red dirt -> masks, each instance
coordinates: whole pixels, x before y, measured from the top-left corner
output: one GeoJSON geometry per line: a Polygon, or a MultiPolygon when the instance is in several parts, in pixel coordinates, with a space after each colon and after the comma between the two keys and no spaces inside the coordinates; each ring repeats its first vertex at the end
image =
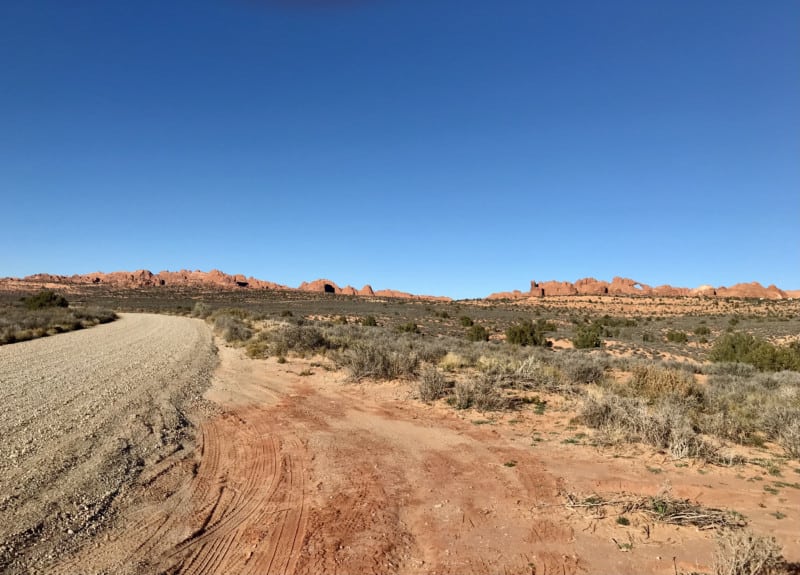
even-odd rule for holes
{"type": "MultiPolygon", "coordinates": [[[[561,492],[598,492],[653,493],[665,482],[671,482],[676,496],[696,498],[752,514],[754,527],[769,529],[768,510],[800,508],[800,490],[784,489],[778,500],[744,478],[753,468],[711,469],[708,476],[640,454],[632,458],[562,441],[576,432],[558,398],[552,398],[545,416],[523,413],[490,416],[412,401],[408,384],[349,384],[340,374],[299,359],[283,364],[245,359],[239,350],[220,348],[221,364],[208,398],[221,406],[221,413],[199,420],[201,435],[195,452],[178,452],[145,473],[106,542],[56,566],[51,572],[180,573],[426,573],[435,574],[498,573],[515,574],[640,573],[673,573],[675,568],[708,571],[713,545],[713,534],[690,528],[648,524],[646,519],[633,517],[630,527],[619,526],[611,519],[598,520],[565,507],[561,492]],[[657,479],[648,466],[664,468],[657,479]]],[[[798,518],[791,511],[775,533],[788,552],[797,539],[798,518]]]]}

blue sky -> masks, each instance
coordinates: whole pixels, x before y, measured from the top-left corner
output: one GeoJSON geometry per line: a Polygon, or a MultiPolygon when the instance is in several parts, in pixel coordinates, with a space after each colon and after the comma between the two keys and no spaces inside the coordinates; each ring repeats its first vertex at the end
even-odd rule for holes
{"type": "Polygon", "coordinates": [[[527,287],[529,281],[622,275],[645,283],[690,286],[755,281],[800,289],[800,1],[588,0],[567,2],[439,0],[260,1],[256,0],[122,1],[4,0],[0,5],[0,188],[4,218],[0,234],[0,276],[138,269],[219,269],[292,285],[315,278],[462,298],[527,287]]]}

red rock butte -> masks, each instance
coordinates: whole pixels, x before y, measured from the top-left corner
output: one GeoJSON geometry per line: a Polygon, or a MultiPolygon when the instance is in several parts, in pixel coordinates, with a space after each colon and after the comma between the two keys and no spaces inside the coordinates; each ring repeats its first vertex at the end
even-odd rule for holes
{"type": "Polygon", "coordinates": [[[703,285],[696,288],[675,287],[668,285],[653,287],[628,278],[614,277],[611,282],[587,278],[580,279],[573,283],[562,281],[547,281],[543,282],[531,281],[530,290],[526,292],[518,291],[493,293],[486,299],[522,299],[561,296],[593,295],[597,296],[616,295],[662,297],[720,297],[774,299],[783,299],[800,297],[800,290],[784,291],[773,285],[766,287],[757,282],[735,284],[730,287],[715,287],[708,285],[703,285]]]}
{"type": "Polygon", "coordinates": [[[310,282],[303,282],[299,287],[295,288],[242,275],[230,275],[215,269],[207,272],[197,270],[163,271],[156,273],[146,270],[112,272],[108,273],[99,272],[67,276],[42,273],[20,278],[3,278],[0,282],[0,288],[56,288],[74,286],[87,286],[91,285],[133,289],[138,288],[186,286],[238,290],[281,290],[326,293],[343,295],[390,298],[419,299],[434,301],[452,301],[449,297],[440,296],[418,295],[390,289],[375,290],[368,284],[359,289],[350,286],[340,287],[333,281],[326,279],[320,279],[310,282]]]}

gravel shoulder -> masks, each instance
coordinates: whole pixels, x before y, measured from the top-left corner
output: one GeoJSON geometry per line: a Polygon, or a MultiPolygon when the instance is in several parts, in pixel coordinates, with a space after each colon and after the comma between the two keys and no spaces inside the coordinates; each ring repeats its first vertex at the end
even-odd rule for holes
{"type": "Polygon", "coordinates": [[[193,451],[194,431],[189,418],[205,405],[201,395],[208,386],[217,359],[210,329],[200,320],[150,314],[124,314],[116,322],[81,331],[0,347],[0,358],[0,498],[0,573],[46,572],[48,564],[86,543],[113,520],[111,506],[144,469],[180,451],[193,451]]]}

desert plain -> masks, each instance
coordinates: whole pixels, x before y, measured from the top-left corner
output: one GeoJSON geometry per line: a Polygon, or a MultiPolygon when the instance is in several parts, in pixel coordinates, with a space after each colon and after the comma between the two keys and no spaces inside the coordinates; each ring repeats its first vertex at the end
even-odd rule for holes
{"type": "Polygon", "coordinates": [[[671,291],[621,282],[582,284],[531,285],[531,292],[507,292],[474,301],[349,288],[322,279],[297,289],[226,274],[137,274],[38,277],[0,281],[0,305],[7,344],[0,347],[0,573],[238,573],[559,574],[796,573],[800,568],[800,374],[797,367],[800,303],[791,292],[745,284],[740,290],[671,291]],[[68,300],[70,310],[110,309],[118,319],[59,325],[26,324],[20,301],[49,289],[68,300]]]}

